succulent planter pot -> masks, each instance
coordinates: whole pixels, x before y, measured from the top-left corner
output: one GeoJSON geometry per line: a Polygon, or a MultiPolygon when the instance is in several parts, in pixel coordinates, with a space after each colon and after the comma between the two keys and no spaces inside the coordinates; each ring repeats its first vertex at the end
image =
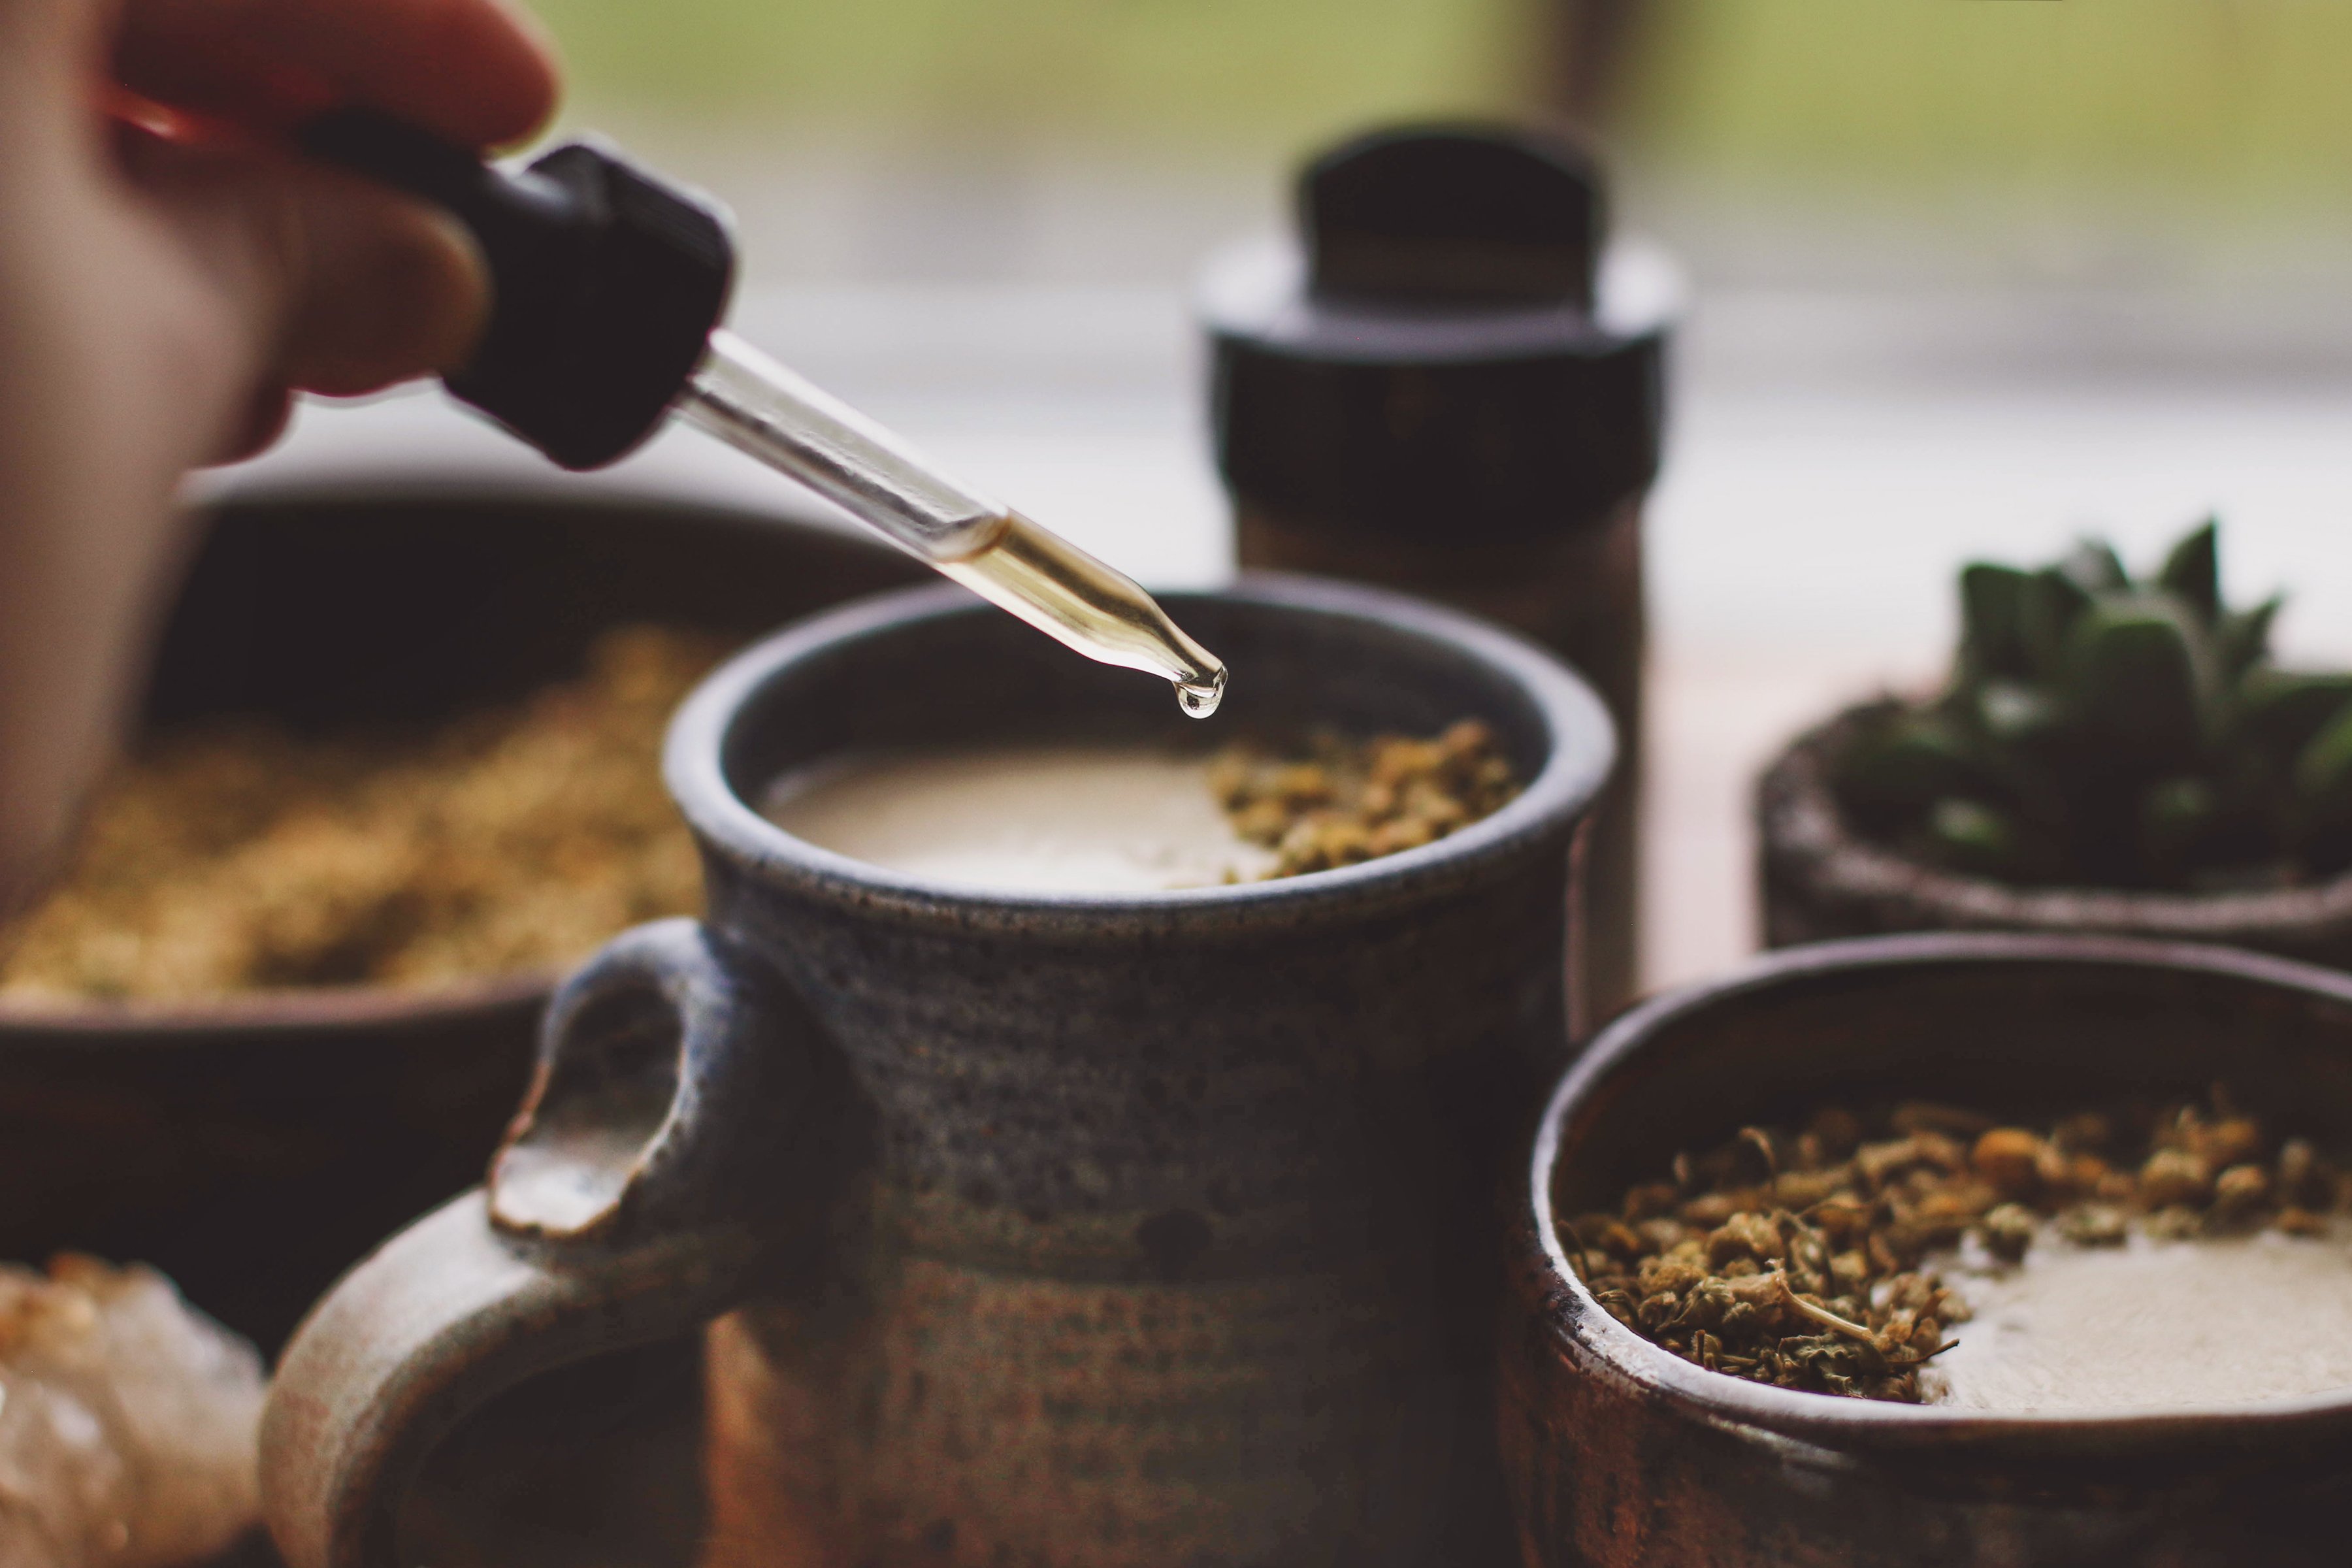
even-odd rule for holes
{"type": "MultiPolygon", "coordinates": [[[[527,1079],[535,1030],[554,974],[521,973],[430,993],[361,984],[169,1003],[0,1000],[0,1188],[25,1196],[0,1215],[0,1258],[38,1259],[65,1247],[157,1263],[212,1314],[273,1352],[310,1300],[389,1227],[478,1179],[527,1079]]],[[[657,620],[744,637],[841,599],[929,574],[898,553],[825,529],[688,506],[526,501],[441,489],[234,505],[215,517],[160,645],[143,723],[152,728],[214,712],[259,712],[293,724],[434,717],[519,695],[569,670],[597,631],[633,620],[657,620]]]]}
{"type": "Polygon", "coordinates": [[[1552,1227],[1556,1213],[1606,1205],[1679,1148],[1704,1148],[1748,1122],[1795,1118],[1823,1102],[1919,1095],[2016,1117],[2057,1112],[2133,1090],[2195,1095],[2224,1077],[2247,1108],[2339,1140],[2352,1133],[2352,980],[2326,970],[2220,948],[2074,937],[1934,934],[1830,944],[1769,957],[1723,981],[1649,1003],[1606,1029],[1560,1084],[1541,1122],[1521,1208],[1500,1352],[1500,1436],[1528,1568],[2028,1568],[2040,1564],[2160,1568],[2340,1563],[2343,1521],[2352,1504],[2352,1390],[2294,1400],[2116,1416],[1989,1412],[1843,1399],[1761,1385],[1701,1370],[1618,1325],[1571,1275],[1552,1227]]]}
{"type": "Polygon", "coordinates": [[[1894,704],[1884,700],[1853,707],[1798,738],[1760,777],[1755,799],[1765,941],[1773,947],[1840,938],[1927,930],[2114,933],[2160,939],[2218,942],[2342,967],[2352,967],[2352,873],[2308,886],[2265,891],[2197,893],[2081,888],[2019,887],[1949,870],[1861,834],[1841,805],[1830,783],[1839,752],[1894,704]]]}

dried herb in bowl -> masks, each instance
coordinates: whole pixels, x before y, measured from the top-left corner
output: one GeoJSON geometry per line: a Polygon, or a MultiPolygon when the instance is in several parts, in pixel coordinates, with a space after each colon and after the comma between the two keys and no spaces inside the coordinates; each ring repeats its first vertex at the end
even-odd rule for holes
{"type": "Polygon", "coordinates": [[[1923,1401],[1922,1370],[1950,1343],[1946,1331],[1970,1317],[1965,1264],[2012,1265],[2035,1247],[2116,1247],[2138,1234],[2160,1241],[2268,1230],[2315,1237],[2352,1205],[2352,1178],[2305,1138],[2277,1138],[2218,1089],[2209,1104],[2109,1107],[2036,1128],[2005,1124],[1962,1108],[1913,1101],[1864,1113],[1830,1107],[1798,1130],[1752,1126],[1703,1157],[1676,1156],[1669,1175],[1631,1187],[1616,1213],[1582,1213],[1560,1223],[1560,1239],[1573,1268],[1603,1309],[1633,1332],[1708,1370],[1790,1389],[1902,1402],[1923,1401]]]}
{"type": "Polygon", "coordinates": [[[1388,734],[1358,740],[1327,732],[1312,738],[1304,754],[1237,744],[1221,752],[1211,766],[1210,784],[1240,837],[1277,853],[1271,877],[1286,877],[1366,861],[1431,843],[1492,814],[1516,796],[1520,787],[1492,729],[1477,721],[1463,721],[1430,739],[1388,734]]]}
{"type": "Polygon", "coordinates": [[[511,708],[461,717],[431,734],[300,736],[267,721],[222,721],[164,738],[115,773],[93,805],[73,861],[47,900],[0,935],[0,995],[181,999],[257,990],[355,984],[425,987],[569,963],[631,923],[699,908],[699,870],[691,839],[668,801],[658,773],[659,744],[671,710],[725,650],[703,634],[638,626],[609,632],[591,649],[584,672],[511,708]]]}

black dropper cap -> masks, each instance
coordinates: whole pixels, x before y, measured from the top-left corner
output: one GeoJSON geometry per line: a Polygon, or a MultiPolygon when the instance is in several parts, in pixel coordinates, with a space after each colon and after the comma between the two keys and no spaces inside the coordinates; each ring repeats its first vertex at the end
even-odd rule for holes
{"type": "Polygon", "coordinates": [[[1468,124],[1385,129],[1349,141],[1309,163],[1297,185],[1301,240],[1232,252],[1211,264],[1201,309],[1213,345],[1213,422],[1218,464],[1234,494],[1292,519],[1423,541],[1471,543],[1535,537],[1601,517],[1654,479],[1660,458],[1664,320],[1608,324],[1596,312],[1596,276],[1604,227],[1600,177],[1591,160],[1566,140],[1528,131],[1468,124]]]}
{"type": "Polygon", "coordinates": [[[654,433],[702,359],[708,336],[724,314],[732,282],[733,249],[723,218],[709,205],[592,142],[572,142],[552,150],[513,174],[394,118],[361,108],[324,114],[303,128],[298,140],[308,153],[446,207],[470,229],[489,266],[493,294],[490,319],[470,363],[444,378],[447,389],[569,469],[594,468],[623,457],[654,433]]]}

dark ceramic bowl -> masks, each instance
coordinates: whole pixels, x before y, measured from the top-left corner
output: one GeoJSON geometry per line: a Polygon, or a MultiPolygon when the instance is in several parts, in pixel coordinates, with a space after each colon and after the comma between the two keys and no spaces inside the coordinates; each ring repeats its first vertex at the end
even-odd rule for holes
{"type": "Polygon", "coordinates": [[[1829,783],[1832,763],[1864,724],[1885,713],[1887,701],[1859,705],[1798,738],[1759,780],[1756,803],[1766,941],[1771,946],[1911,931],[1990,931],[2111,933],[2171,941],[2220,942],[2352,969],[2352,872],[2309,887],[2274,890],[2203,894],[2104,889],[2023,888],[1947,870],[1859,833],[1843,811],[1829,783]]]}
{"type": "Polygon", "coordinates": [[[1555,1213],[1609,1206],[1677,1149],[1708,1146],[1748,1122],[1799,1117],[1822,1102],[1919,1094],[2017,1118],[2060,1113],[2130,1090],[2197,1096],[2222,1079],[2253,1110],[2323,1139],[2352,1137],[2352,979],[2325,970],[2222,949],[2091,938],[1928,935],[1822,945],[1770,957],[1727,979],[1648,1003],[1605,1029],[1558,1089],[1541,1123],[1524,1204],[1500,1367],[1501,1438],[1529,1568],[1806,1564],[1915,1568],[2340,1563],[2352,1501],[2352,1390],[2295,1401],[2111,1417],[1981,1412],[1869,1403],[1757,1385],[1696,1368],[1618,1325],[1571,1275],[1553,1229],[1555,1213]]]}
{"type": "MultiPolygon", "coordinates": [[[[157,1263],[208,1311],[273,1352],[308,1304],[384,1233],[477,1179],[527,1079],[535,1024],[553,975],[524,973],[425,994],[366,986],[257,994],[194,1004],[0,1002],[0,1189],[19,1196],[0,1211],[0,1258],[38,1259],[61,1247],[157,1263]]],[[[430,719],[522,694],[571,670],[598,631],[633,620],[662,620],[744,639],[846,597],[929,575],[906,557],[830,529],[708,509],[419,494],[231,506],[215,517],[159,647],[143,721],[150,730],[216,712],[259,712],[301,726],[430,719]]]]}

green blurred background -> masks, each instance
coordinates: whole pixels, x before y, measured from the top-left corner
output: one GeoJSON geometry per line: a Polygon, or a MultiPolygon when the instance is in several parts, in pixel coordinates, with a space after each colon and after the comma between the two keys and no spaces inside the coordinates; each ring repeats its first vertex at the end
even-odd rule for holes
{"type": "Polygon", "coordinates": [[[1288,145],[1365,117],[1441,109],[1506,107],[1528,96],[1536,82],[1512,63],[1540,24],[1538,0],[541,0],[536,8],[555,34],[573,76],[575,115],[614,112],[739,129],[764,124],[1005,139],[1086,137],[1208,152],[1288,145]]]}
{"type": "Polygon", "coordinates": [[[1627,129],[1664,163],[1713,177],[1838,182],[1857,186],[1996,184],[2156,196],[2189,194],[2251,205],[2322,202],[2340,207],[2352,191],[2352,7],[2333,0],[1667,0],[1642,62],[1627,129]]]}
{"type": "MultiPolygon", "coordinates": [[[[1634,0],[1631,45],[1611,69],[1607,132],[1624,155],[1682,179],[1838,184],[1862,194],[1959,183],[2174,197],[2189,193],[2245,208],[2344,202],[2352,191],[2352,6],[2340,0],[1634,0]]],[[[575,118],[612,115],[721,127],[1089,142],[1212,156],[1289,150],[1357,121],[1402,113],[1535,108],[1558,96],[1562,13],[1545,0],[541,0],[575,77],[575,118]]]]}

